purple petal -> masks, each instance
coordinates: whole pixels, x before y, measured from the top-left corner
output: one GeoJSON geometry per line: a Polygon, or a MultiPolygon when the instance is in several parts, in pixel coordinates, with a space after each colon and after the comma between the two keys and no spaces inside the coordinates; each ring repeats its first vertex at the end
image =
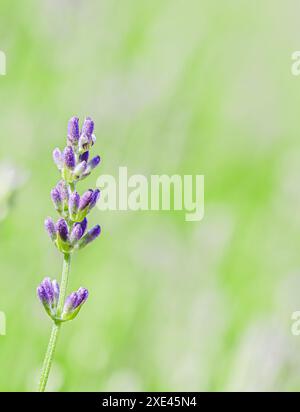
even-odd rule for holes
{"type": "Polygon", "coordinates": [[[47,296],[43,286],[41,285],[39,285],[37,289],[37,294],[40,300],[43,304],[46,303],[47,303],[47,296]]]}
{"type": "Polygon", "coordinates": [[[74,243],[79,240],[82,236],[83,235],[83,231],[81,226],[78,222],[77,224],[75,224],[72,230],[70,237],[71,242],[74,243]]]}
{"type": "Polygon", "coordinates": [[[64,150],[63,155],[63,159],[65,164],[67,168],[72,169],[74,169],[76,163],[75,156],[73,149],[71,146],[67,146],[64,150]]]}
{"type": "Polygon", "coordinates": [[[56,209],[61,210],[62,206],[62,199],[60,191],[56,187],[52,189],[50,195],[51,193],[51,198],[54,205],[56,209]]]}
{"type": "Polygon", "coordinates": [[[42,283],[41,285],[42,285],[45,292],[46,297],[48,302],[51,303],[54,301],[54,292],[51,280],[50,278],[45,278],[42,283]]]}
{"type": "Polygon", "coordinates": [[[77,294],[76,308],[84,303],[87,299],[89,294],[87,289],[81,287],[81,288],[78,289],[77,294]]]}
{"type": "Polygon", "coordinates": [[[80,210],[84,210],[89,204],[92,198],[93,194],[93,190],[91,189],[88,190],[88,191],[83,194],[80,200],[79,209],[80,210]]]}
{"type": "Polygon", "coordinates": [[[81,177],[81,176],[85,171],[87,167],[87,165],[86,161],[83,161],[81,162],[75,167],[74,172],[73,172],[76,177],[81,177]]]}
{"type": "Polygon", "coordinates": [[[94,124],[93,120],[89,117],[87,117],[84,122],[83,125],[82,130],[82,134],[88,137],[91,137],[93,133],[94,129],[94,124]]]}
{"type": "Polygon", "coordinates": [[[83,161],[88,162],[89,156],[89,151],[87,151],[85,152],[79,156],[79,161],[81,162],[83,161]]]}
{"type": "Polygon", "coordinates": [[[80,195],[75,191],[70,195],[69,204],[69,210],[71,215],[76,215],[77,212],[79,207],[80,199],[80,195]]]}
{"type": "Polygon", "coordinates": [[[80,133],[79,128],[79,120],[77,117],[73,117],[69,120],[68,127],[68,139],[71,143],[75,144],[74,143],[78,142],[79,137],[80,133]]]}
{"type": "Polygon", "coordinates": [[[80,249],[84,247],[88,244],[95,240],[100,234],[101,233],[101,229],[99,225],[97,225],[90,229],[85,236],[81,238],[79,243],[78,246],[80,249]]]}
{"type": "Polygon", "coordinates": [[[54,292],[54,296],[56,303],[58,302],[59,298],[60,288],[58,282],[55,280],[53,280],[52,283],[52,287],[54,292]]]}
{"type": "Polygon", "coordinates": [[[78,143],[80,152],[86,152],[91,144],[91,140],[92,138],[87,136],[83,134],[82,134],[79,139],[79,141],[78,143]]]}
{"type": "Polygon", "coordinates": [[[56,230],[55,225],[51,217],[47,217],[49,218],[46,218],[44,223],[45,227],[46,230],[51,239],[54,240],[56,239],[56,234],[57,234],[56,230]]]}
{"type": "Polygon", "coordinates": [[[62,200],[64,201],[69,199],[69,188],[68,184],[63,180],[61,180],[57,183],[56,187],[60,194],[62,200]]]}
{"type": "Polygon", "coordinates": [[[93,193],[89,206],[90,209],[92,209],[96,204],[99,199],[100,195],[100,190],[98,189],[96,189],[93,193]]]}
{"type": "Polygon", "coordinates": [[[91,241],[92,241],[97,238],[100,234],[101,233],[101,229],[100,225],[97,225],[93,227],[88,233],[91,239],[91,241]]]}
{"type": "Polygon", "coordinates": [[[77,294],[78,293],[74,292],[67,297],[65,302],[63,312],[65,313],[69,313],[73,311],[76,307],[77,299],[78,299],[77,294]]]}
{"type": "Polygon", "coordinates": [[[66,221],[64,219],[60,219],[57,221],[56,228],[60,236],[63,241],[67,241],[68,237],[68,227],[66,221]]]}
{"type": "Polygon", "coordinates": [[[78,223],[81,225],[82,230],[82,234],[84,234],[87,228],[87,224],[88,224],[87,218],[85,218],[81,221],[83,222],[78,223]]]}
{"type": "Polygon", "coordinates": [[[89,161],[88,166],[90,169],[94,169],[100,162],[101,159],[100,156],[97,156],[95,157],[89,161]]]}
{"type": "Polygon", "coordinates": [[[58,168],[61,169],[63,164],[62,158],[62,154],[59,148],[55,148],[57,149],[54,149],[53,154],[53,159],[58,168]]]}

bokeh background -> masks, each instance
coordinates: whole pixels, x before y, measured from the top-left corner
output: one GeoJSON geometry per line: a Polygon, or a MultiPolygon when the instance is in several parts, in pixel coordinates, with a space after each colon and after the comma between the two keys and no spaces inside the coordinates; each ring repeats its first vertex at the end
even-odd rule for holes
{"type": "Polygon", "coordinates": [[[232,0],[226,2],[203,0],[103,0],[99,1],[61,0],[1,1],[0,28],[0,47],[7,55],[7,76],[0,76],[0,159],[11,169],[0,177],[1,194],[19,186],[8,213],[2,211],[0,227],[0,310],[6,313],[7,336],[0,336],[0,391],[34,391],[52,325],[36,297],[36,286],[44,276],[60,277],[61,258],[43,230],[44,216],[55,216],[48,193],[59,178],[51,157],[53,147],[63,147],[68,119],[73,115],[90,115],[96,120],[97,150],[103,158],[101,168],[81,187],[94,186],[99,173],[118,175],[118,166],[127,166],[130,174],[205,174],[205,216],[202,222],[185,222],[182,212],[93,212],[90,223],[100,223],[103,229],[102,238],[73,258],[70,289],[86,286],[90,291],[89,301],[77,319],[63,327],[48,388],[55,391],[160,390],[182,391],[187,390],[227,391],[232,390],[300,390],[300,336],[291,335],[291,313],[300,309],[300,78],[291,74],[291,53],[300,49],[299,2],[290,0],[284,2],[232,0]]]}

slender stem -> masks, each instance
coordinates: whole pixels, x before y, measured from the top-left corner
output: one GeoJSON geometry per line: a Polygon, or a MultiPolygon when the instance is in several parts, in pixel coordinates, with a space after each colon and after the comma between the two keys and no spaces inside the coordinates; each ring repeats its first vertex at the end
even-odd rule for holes
{"type": "Polygon", "coordinates": [[[57,315],[58,319],[61,316],[66,296],[68,282],[69,272],[70,271],[71,255],[69,254],[64,254],[63,264],[62,277],[60,287],[60,291],[58,304],[57,309],[57,315]]]}
{"type": "MultiPolygon", "coordinates": [[[[61,324],[62,322],[56,321],[53,325],[48,346],[47,349],[42,369],[39,385],[38,392],[44,392],[46,388],[50,370],[52,363],[57,342],[57,340],[61,324]]],[[[71,255],[69,254],[64,254],[63,266],[61,283],[60,287],[60,291],[59,300],[57,308],[57,315],[58,319],[61,316],[63,308],[66,295],[68,280],[69,273],[70,269],[71,255]]]]}
{"type": "Polygon", "coordinates": [[[38,390],[40,392],[44,392],[46,388],[46,386],[48,379],[51,366],[53,359],[56,346],[57,342],[58,335],[60,328],[60,324],[55,324],[54,322],[52,329],[49,342],[44,361],[41,375],[38,390]]]}

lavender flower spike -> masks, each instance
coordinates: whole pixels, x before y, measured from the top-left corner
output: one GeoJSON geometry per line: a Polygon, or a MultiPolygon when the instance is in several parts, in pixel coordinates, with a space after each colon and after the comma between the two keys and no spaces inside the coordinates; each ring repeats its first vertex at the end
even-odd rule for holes
{"type": "Polygon", "coordinates": [[[94,121],[88,117],[84,121],[80,134],[79,121],[77,117],[72,117],[68,124],[67,145],[62,153],[58,148],[53,151],[53,159],[61,173],[61,179],[50,193],[55,208],[60,216],[56,224],[50,217],[45,220],[45,227],[48,234],[63,257],[63,265],[62,276],[60,286],[56,280],[45,278],[37,288],[37,294],[47,313],[53,321],[52,331],[44,362],[39,385],[39,391],[45,391],[57,341],[58,332],[64,322],[75,318],[88,297],[88,290],[81,287],[66,298],[68,281],[72,254],[93,241],[100,235],[101,229],[99,224],[87,231],[88,224],[86,216],[96,204],[100,195],[100,191],[89,189],[81,196],[76,190],[77,183],[89,175],[100,162],[100,156],[95,156],[89,161],[90,150],[96,140],[94,133],[94,121]]]}

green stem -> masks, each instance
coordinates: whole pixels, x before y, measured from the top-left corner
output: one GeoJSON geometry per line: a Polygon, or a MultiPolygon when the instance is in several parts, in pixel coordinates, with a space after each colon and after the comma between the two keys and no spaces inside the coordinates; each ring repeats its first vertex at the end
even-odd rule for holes
{"type": "MultiPolygon", "coordinates": [[[[62,323],[58,321],[54,322],[51,333],[44,361],[38,389],[40,393],[45,391],[50,371],[52,363],[57,342],[57,340],[61,324],[62,323]]],[[[70,269],[71,255],[69,254],[64,254],[63,266],[61,283],[60,287],[60,291],[59,300],[57,308],[57,315],[58,319],[61,316],[63,308],[67,290],[68,278],[70,269]]]]}
{"type": "Polygon", "coordinates": [[[58,304],[57,309],[57,316],[59,319],[62,313],[67,291],[68,280],[70,268],[71,256],[71,255],[67,253],[65,254],[64,255],[63,264],[62,277],[60,287],[60,292],[58,304]]]}
{"type": "Polygon", "coordinates": [[[60,328],[60,324],[55,324],[54,322],[52,329],[49,342],[44,361],[41,375],[38,390],[39,392],[43,392],[45,391],[48,379],[51,366],[53,359],[56,346],[57,342],[58,335],[60,328]]]}

